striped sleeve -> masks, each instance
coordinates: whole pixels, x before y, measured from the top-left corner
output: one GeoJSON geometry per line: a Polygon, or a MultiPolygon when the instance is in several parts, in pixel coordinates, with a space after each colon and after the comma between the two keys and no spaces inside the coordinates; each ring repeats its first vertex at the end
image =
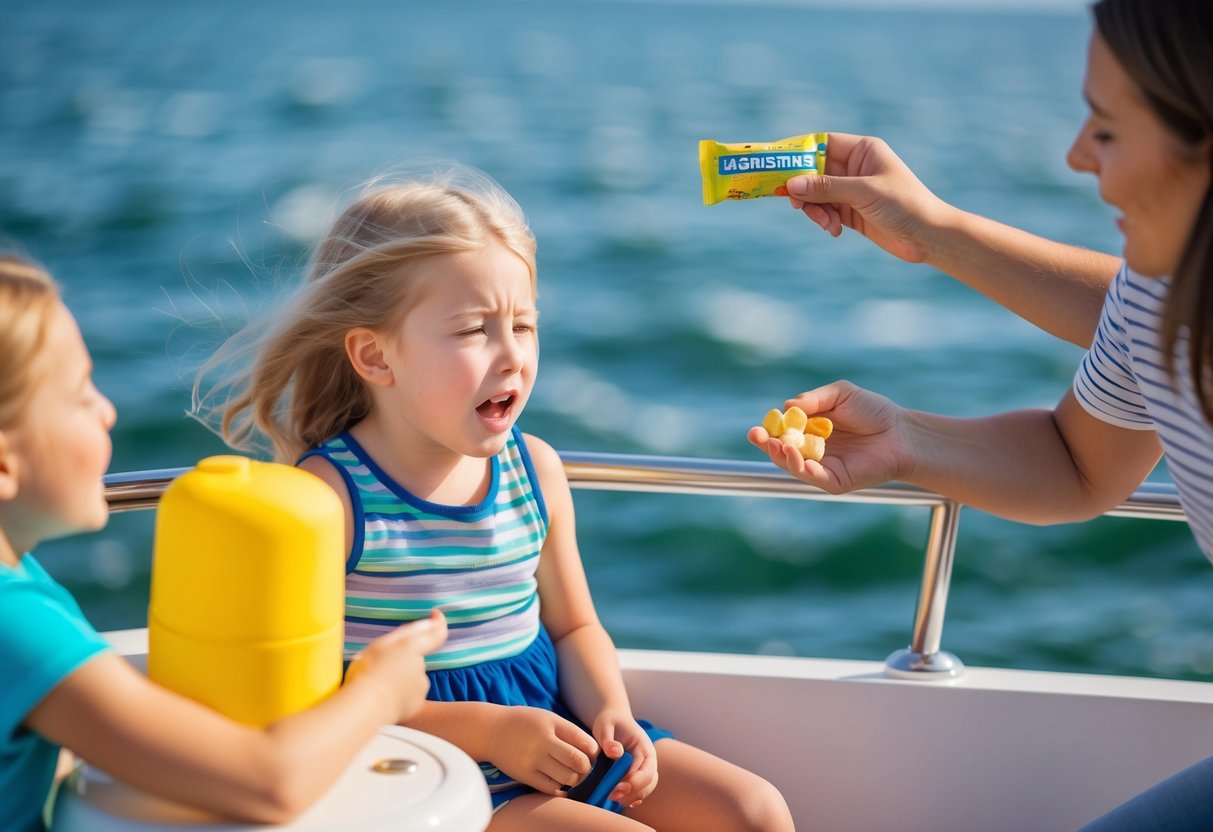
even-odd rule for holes
{"type": "Polygon", "coordinates": [[[1125,302],[1128,277],[1127,269],[1122,266],[1107,295],[1095,337],[1076,374],[1073,387],[1077,399],[1086,411],[1101,421],[1131,430],[1155,430],[1155,424],[1148,412],[1146,401],[1132,368],[1125,302]]]}

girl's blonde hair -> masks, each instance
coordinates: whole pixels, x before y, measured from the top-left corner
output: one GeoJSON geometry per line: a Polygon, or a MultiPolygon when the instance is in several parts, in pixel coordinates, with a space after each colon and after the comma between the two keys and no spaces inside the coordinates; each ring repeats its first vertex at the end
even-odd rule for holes
{"type": "Polygon", "coordinates": [[[250,451],[271,450],[276,460],[293,463],[302,452],[330,439],[365,418],[371,405],[368,391],[346,357],[345,334],[356,326],[384,332],[398,325],[415,301],[413,266],[435,255],[481,250],[495,241],[524,259],[535,283],[535,240],[517,203],[488,176],[460,166],[420,181],[390,184],[372,181],[340,215],[314,253],[305,283],[277,320],[262,328],[247,327],[227,342],[199,374],[194,387],[194,414],[221,413],[219,432],[231,447],[250,451]],[[216,366],[239,365],[231,378],[212,389],[203,400],[198,397],[203,377],[216,366]],[[266,450],[262,436],[273,446],[266,450]]]}
{"type": "Polygon", "coordinates": [[[50,321],[60,301],[60,293],[57,285],[47,272],[30,262],[17,256],[0,254],[0,429],[18,427],[41,363],[38,358],[43,346],[50,321]]]}

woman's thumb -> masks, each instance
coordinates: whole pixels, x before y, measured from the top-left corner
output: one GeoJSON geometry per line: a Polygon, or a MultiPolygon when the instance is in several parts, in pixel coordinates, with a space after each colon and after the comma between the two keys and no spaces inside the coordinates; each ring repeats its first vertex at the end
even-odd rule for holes
{"type": "Polygon", "coordinates": [[[789,179],[785,185],[789,196],[806,203],[832,203],[851,204],[856,198],[861,187],[862,180],[856,177],[842,177],[823,175],[801,175],[789,179]]]}

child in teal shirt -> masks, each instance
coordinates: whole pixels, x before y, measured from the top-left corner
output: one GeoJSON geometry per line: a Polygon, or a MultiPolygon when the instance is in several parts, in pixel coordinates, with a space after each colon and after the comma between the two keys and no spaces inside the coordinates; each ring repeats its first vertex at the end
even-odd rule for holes
{"type": "Polygon", "coordinates": [[[21,259],[0,255],[0,702],[0,831],[39,832],[44,828],[43,808],[54,781],[62,745],[76,752],[109,774],[149,793],[242,821],[282,823],[300,812],[321,795],[382,726],[410,718],[422,704],[428,687],[422,657],[444,643],[447,629],[441,615],[396,630],[373,643],[350,667],[345,685],[325,701],[262,729],[243,725],[158,686],[113,652],[87,621],[68,592],[49,577],[29,551],[43,540],[103,527],[109,515],[102,480],[110,459],[109,432],[117,417],[113,406],[92,384],[90,358],[73,317],[60,300],[57,286],[45,271],[21,259]]]}
{"type": "Polygon", "coordinates": [[[109,646],[87,622],[71,595],[44,571],[32,555],[25,555],[15,567],[0,566],[0,663],[6,678],[0,693],[0,819],[20,819],[18,828],[29,825],[31,814],[39,805],[29,796],[49,793],[59,756],[59,747],[42,736],[21,727],[27,715],[64,678],[109,646]]]}

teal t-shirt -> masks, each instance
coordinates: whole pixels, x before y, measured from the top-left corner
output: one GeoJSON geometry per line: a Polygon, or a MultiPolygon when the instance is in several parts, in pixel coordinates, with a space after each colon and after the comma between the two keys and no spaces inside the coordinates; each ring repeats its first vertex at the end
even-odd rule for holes
{"type": "Polygon", "coordinates": [[[0,563],[0,831],[19,832],[43,829],[42,808],[53,781],[60,747],[21,726],[27,715],[59,683],[89,659],[109,647],[87,620],[68,591],[52,579],[30,554],[23,557],[16,568],[0,563]]]}

